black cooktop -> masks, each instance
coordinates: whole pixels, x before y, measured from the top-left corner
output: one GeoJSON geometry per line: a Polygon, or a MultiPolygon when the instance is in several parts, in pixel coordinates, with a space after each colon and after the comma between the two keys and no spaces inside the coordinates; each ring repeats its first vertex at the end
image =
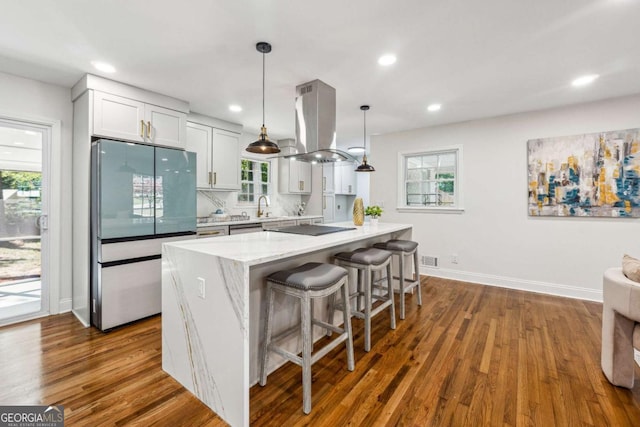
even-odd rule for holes
{"type": "Polygon", "coordinates": [[[308,225],[297,225],[295,226],[291,226],[272,229],[269,231],[284,232],[282,233],[298,234],[316,236],[338,232],[352,230],[356,227],[342,227],[330,226],[308,225]]]}

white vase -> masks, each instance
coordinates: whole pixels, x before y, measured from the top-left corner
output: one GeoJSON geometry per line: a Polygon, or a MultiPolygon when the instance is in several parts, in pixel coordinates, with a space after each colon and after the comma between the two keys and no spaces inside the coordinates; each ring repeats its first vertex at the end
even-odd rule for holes
{"type": "Polygon", "coordinates": [[[370,221],[370,225],[373,226],[377,226],[378,224],[378,218],[371,218],[370,221]]]}

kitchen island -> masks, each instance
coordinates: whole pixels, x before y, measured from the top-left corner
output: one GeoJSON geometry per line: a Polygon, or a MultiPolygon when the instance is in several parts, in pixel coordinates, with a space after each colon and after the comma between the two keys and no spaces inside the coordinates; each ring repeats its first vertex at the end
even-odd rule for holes
{"type": "MultiPolygon", "coordinates": [[[[297,266],[307,262],[331,262],[331,256],[338,252],[351,250],[394,238],[411,239],[411,225],[382,223],[372,227],[368,223],[355,229],[319,236],[312,236],[282,233],[273,231],[168,243],[163,245],[162,264],[162,357],[163,369],[232,426],[249,426],[249,388],[258,382],[259,351],[265,314],[265,277],[276,271],[297,266]]],[[[275,299],[274,334],[299,324],[299,305],[292,299],[282,296],[275,299]]],[[[274,354],[270,359],[269,373],[285,362],[274,354]]],[[[285,346],[295,353],[298,349],[298,336],[292,336],[285,346]]],[[[316,303],[315,316],[321,318],[326,312],[327,306],[316,303]]],[[[332,223],[331,226],[353,227],[352,223],[332,223]]],[[[315,327],[314,339],[321,338],[323,331],[315,327]]]]}

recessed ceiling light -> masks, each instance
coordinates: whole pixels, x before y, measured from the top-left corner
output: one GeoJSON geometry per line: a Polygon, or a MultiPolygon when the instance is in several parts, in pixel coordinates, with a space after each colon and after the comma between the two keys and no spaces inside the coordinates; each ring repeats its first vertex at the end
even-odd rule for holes
{"type": "Polygon", "coordinates": [[[594,74],[592,75],[588,75],[582,76],[572,81],[572,86],[577,87],[588,85],[594,82],[599,76],[600,75],[594,74]]]}
{"type": "Polygon", "coordinates": [[[433,112],[437,111],[441,109],[441,104],[432,104],[428,106],[427,109],[429,112],[433,112]]]}
{"type": "Polygon", "coordinates": [[[353,153],[362,153],[366,151],[365,147],[361,146],[354,146],[348,148],[348,152],[353,153]]]}
{"type": "Polygon", "coordinates": [[[25,144],[23,142],[15,141],[12,143],[15,145],[21,146],[25,144]]]}
{"type": "Polygon", "coordinates": [[[317,165],[317,161],[313,160],[312,162],[311,160],[311,164],[315,165],[316,163],[317,165]]]}
{"type": "Polygon", "coordinates": [[[112,73],[116,72],[116,71],[115,67],[107,63],[99,61],[92,61],[91,63],[94,67],[100,71],[107,73],[112,73]]]}
{"type": "Polygon", "coordinates": [[[241,106],[237,105],[230,105],[229,108],[230,111],[235,112],[241,112],[243,110],[241,106]]]}
{"type": "Polygon", "coordinates": [[[322,156],[322,154],[318,153],[316,153],[315,156],[317,158],[321,158],[322,156]]]}
{"type": "Polygon", "coordinates": [[[395,55],[391,54],[385,54],[378,59],[378,64],[383,66],[387,66],[391,65],[395,63],[397,59],[395,55]]]}

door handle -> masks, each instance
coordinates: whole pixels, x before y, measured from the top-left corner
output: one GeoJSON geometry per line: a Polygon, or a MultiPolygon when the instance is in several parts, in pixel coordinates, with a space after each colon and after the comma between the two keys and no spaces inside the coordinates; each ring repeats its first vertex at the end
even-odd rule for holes
{"type": "Polygon", "coordinates": [[[47,230],[48,228],[48,215],[40,215],[36,220],[36,225],[42,230],[47,230]]]}
{"type": "Polygon", "coordinates": [[[209,185],[212,185],[212,172],[208,172],[208,181],[209,185]]]}
{"type": "Polygon", "coordinates": [[[217,183],[217,174],[215,171],[213,174],[213,185],[216,185],[217,183]]]}

